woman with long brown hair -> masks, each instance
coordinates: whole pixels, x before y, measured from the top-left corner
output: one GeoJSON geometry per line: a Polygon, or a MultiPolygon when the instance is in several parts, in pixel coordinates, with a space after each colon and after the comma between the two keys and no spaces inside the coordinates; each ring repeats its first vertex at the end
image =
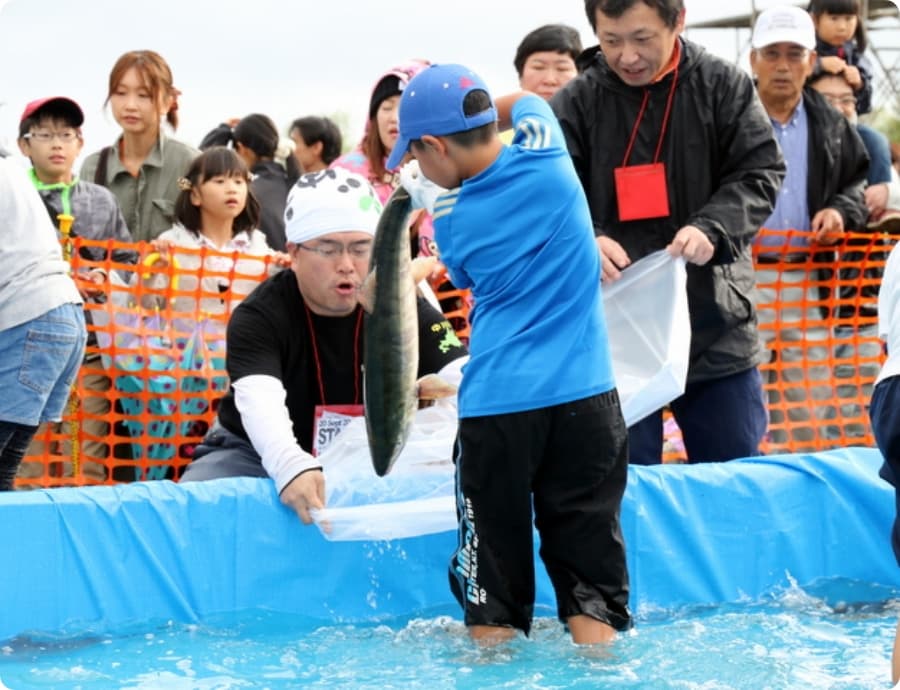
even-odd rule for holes
{"type": "Polygon", "coordinates": [[[114,144],[88,156],[81,169],[81,178],[108,187],[117,198],[134,241],[149,241],[171,226],[174,218],[174,204],[179,192],[178,182],[199,152],[192,147],[165,135],[162,123],[164,119],[173,131],[178,127],[178,90],[174,87],[171,68],[159,54],[148,50],[127,52],[118,59],[110,73],[107,102],[122,132],[114,144]]]}

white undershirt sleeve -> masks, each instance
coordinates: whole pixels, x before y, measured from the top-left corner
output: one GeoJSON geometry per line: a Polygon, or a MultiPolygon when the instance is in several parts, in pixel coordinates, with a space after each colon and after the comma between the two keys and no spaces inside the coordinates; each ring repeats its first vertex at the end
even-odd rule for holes
{"type": "Polygon", "coordinates": [[[261,458],[263,467],[273,480],[279,493],[295,478],[304,471],[322,467],[318,460],[300,447],[294,436],[293,427],[286,404],[286,393],[282,381],[275,377],[266,375],[250,375],[241,378],[232,385],[235,395],[235,404],[251,444],[261,458]]]}
{"type": "Polygon", "coordinates": [[[463,366],[469,361],[469,356],[465,355],[454,360],[445,365],[441,370],[437,372],[437,375],[447,382],[459,389],[463,375],[462,370],[463,366]]]}

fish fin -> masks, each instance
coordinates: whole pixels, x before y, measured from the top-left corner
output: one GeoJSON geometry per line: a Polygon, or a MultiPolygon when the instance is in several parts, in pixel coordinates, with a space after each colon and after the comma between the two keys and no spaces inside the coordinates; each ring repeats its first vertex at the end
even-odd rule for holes
{"type": "Polygon", "coordinates": [[[421,400],[434,400],[449,397],[455,395],[457,391],[457,387],[447,382],[442,378],[436,374],[429,374],[419,379],[416,383],[417,397],[421,400]]]}
{"type": "Polygon", "coordinates": [[[359,303],[367,313],[372,313],[375,303],[375,289],[376,283],[375,270],[372,270],[367,276],[359,287],[357,297],[359,303]]]}

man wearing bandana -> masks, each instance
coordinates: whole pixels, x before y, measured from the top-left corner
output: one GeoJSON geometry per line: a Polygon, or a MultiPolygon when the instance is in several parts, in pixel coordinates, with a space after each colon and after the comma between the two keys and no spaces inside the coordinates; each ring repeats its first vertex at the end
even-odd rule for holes
{"type": "MultiPolygon", "coordinates": [[[[290,268],[267,279],[235,309],[228,324],[226,365],[231,385],[220,405],[216,421],[198,448],[181,481],[193,481],[235,476],[272,477],[283,503],[295,510],[305,524],[311,523],[310,509],[324,508],[325,488],[321,462],[312,454],[316,447],[315,420],[331,413],[361,414],[364,319],[358,289],[366,276],[381,205],[371,185],[359,175],[338,167],[302,176],[290,192],[285,212],[287,251],[291,259],[290,268]]],[[[452,326],[421,296],[418,302],[419,348],[419,377],[435,372],[452,383],[460,378],[459,366],[466,350],[452,332],[452,326]]]]}

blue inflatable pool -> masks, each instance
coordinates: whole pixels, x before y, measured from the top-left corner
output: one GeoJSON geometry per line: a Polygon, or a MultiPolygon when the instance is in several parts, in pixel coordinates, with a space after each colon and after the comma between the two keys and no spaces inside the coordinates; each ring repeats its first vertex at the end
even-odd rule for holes
{"type": "MultiPolygon", "coordinates": [[[[0,620],[0,641],[25,633],[101,631],[144,620],[196,621],[222,612],[264,608],[332,622],[391,618],[450,604],[445,565],[456,540],[453,531],[390,541],[330,542],[281,505],[269,480],[235,479],[182,485],[162,481],[117,486],[10,493],[0,496],[0,537],[5,555],[0,582],[3,602],[0,620]]],[[[876,475],[882,459],[876,450],[857,448],[805,456],[780,456],[742,460],[720,465],[632,467],[623,508],[623,522],[632,580],[632,609],[730,602],[757,597],[792,580],[803,586],[824,578],[847,578],[894,587],[900,586],[900,574],[888,543],[894,508],[892,489],[876,475]]],[[[539,565],[538,603],[552,606],[550,584],[539,565]]]]}

